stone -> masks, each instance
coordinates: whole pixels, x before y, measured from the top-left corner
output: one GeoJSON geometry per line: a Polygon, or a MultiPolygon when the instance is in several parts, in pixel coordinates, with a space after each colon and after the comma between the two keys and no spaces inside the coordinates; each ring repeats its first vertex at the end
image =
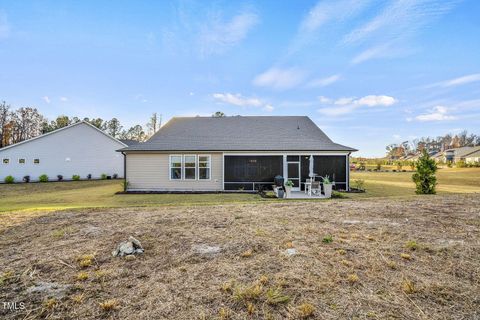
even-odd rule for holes
{"type": "Polygon", "coordinates": [[[112,250],[112,255],[115,256],[123,256],[135,254],[140,254],[144,253],[144,250],[139,240],[135,239],[134,237],[130,236],[127,241],[121,242],[113,252],[112,250]]]}
{"type": "Polygon", "coordinates": [[[287,254],[285,255],[292,256],[297,254],[297,250],[294,248],[289,248],[287,249],[286,249],[285,253],[287,254]]]}
{"type": "Polygon", "coordinates": [[[221,252],[221,248],[218,246],[211,246],[203,244],[199,245],[195,245],[193,248],[194,251],[199,254],[206,255],[213,255],[218,253],[221,252]]]}
{"type": "Polygon", "coordinates": [[[136,260],[136,256],[134,255],[127,255],[126,257],[125,255],[125,260],[130,261],[136,260]]]}
{"type": "Polygon", "coordinates": [[[35,285],[27,289],[27,293],[40,293],[45,295],[49,297],[60,299],[64,297],[71,288],[71,286],[70,285],[62,284],[51,282],[37,282],[35,285]]]}

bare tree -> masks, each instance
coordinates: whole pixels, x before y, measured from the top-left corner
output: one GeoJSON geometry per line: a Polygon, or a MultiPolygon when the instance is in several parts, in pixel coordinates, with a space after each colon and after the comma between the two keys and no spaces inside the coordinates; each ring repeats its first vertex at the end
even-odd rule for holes
{"type": "Polygon", "coordinates": [[[150,118],[150,121],[147,123],[148,135],[151,136],[155,134],[161,126],[162,119],[162,115],[158,116],[156,112],[155,113],[154,112],[150,118]]]}

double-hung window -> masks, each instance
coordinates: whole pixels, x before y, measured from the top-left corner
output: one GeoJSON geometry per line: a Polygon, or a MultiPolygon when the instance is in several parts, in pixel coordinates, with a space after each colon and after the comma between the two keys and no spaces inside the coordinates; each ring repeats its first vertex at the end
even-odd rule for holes
{"type": "Polygon", "coordinates": [[[169,172],[171,180],[210,180],[211,174],[211,155],[204,155],[187,154],[183,155],[169,155],[169,172]]]}
{"type": "Polygon", "coordinates": [[[195,180],[196,178],[196,155],[184,155],[184,176],[185,180],[195,180]]]}
{"type": "Polygon", "coordinates": [[[209,180],[210,178],[211,160],[210,155],[199,155],[198,158],[198,175],[200,180],[209,180]]]}
{"type": "Polygon", "coordinates": [[[171,155],[170,158],[170,179],[175,180],[181,180],[182,178],[182,156],[180,155],[171,155]]]}

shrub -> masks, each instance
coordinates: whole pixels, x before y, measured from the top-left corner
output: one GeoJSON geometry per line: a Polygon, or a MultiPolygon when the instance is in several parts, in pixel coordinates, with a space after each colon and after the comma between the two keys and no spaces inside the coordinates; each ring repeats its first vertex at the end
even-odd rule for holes
{"type": "Polygon", "coordinates": [[[30,177],[31,176],[27,175],[23,177],[23,181],[26,183],[29,183],[30,181],[30,177]]]}
{"type": "Polygon", "coordinates": [[[377,162],[376,165],[376,170],[379,171],[381,170],[382,166],[381,162],[377,162]]]}
{"type": "Polygon", "coordinates": [[[14,179],[15,180],[13,176],[9,175],[10,176],[6,176],[4,179],[4,182],[8,184],[10,184],[14,183],[14,179]]]}
{"type": "Polygon", "coordinates": [[[72,180],[77,181],[81,180],[80,179],[80,176],[78,175],[73,175],[72,178],[72,180]]]}
{"type": "Polygon", "coordinates": [[[325,236],[322,240],[323,243],[332,243],[333,241],[333,237],[332,235],[329,235],[325,236]]]}
{"type": "Polygon", "coordinates": [[[48,182],[49,180],[48,175],[44,174],[43,174],[39,176],[39,181],[42,182],[48,182]]]}
{"type": "Polygon", "coordinates": [[[308,303],[303,303],[298,307],[299,313],[301,318],[308,318],[313,316],[315,312],[316,309],[315,308],[312,304],[308,303]]]}
{"type": "Polygon", "coordinates": [[[418,245],[416,241],[412,240],[408,241],[405,245],[405,247],[413,251],[417,249],[418,249],[418,245]]]}
{"type": "Polygon", "coordinates": [[[401,161],[397,161],[396,166],[398,171],[401,171],[403,166],[402,162],[401,161]]]}
{"type": "Polygon", "coordinates": [[[57,175],[57,179],[58,181],[62,181],[63,179],[63,175],[57,175]]]}
{"type": "Polygon", "coordinates": [[[466,161],[460,160],[458,161],[457,161],[455,165],[456,165],[457,168],[463,168],[467,167],[466,163],[464,162],[466,161]]]}
{"type": "Polygon", "coordinates": [[[416,194],[436,194],[435,186],[436,188],[436,176],[437,166],[434,160],[430,158],[427,152],[424,150],[421,157],[419,159],[417,165],[417,169],[415,174],[413,174],[412,178],[416,185],[416,194]]]}
{"type": "Polygon", "coordinates": [[[118,174],[116,173],[114,173],[112,177],[114,179],[118,179],[118,174]]]}
{"type": "Polygon", "coordinates": [[[267,303],[271,305],[274,305],[282,303],[286,303],[290,300],[289,296],[283,295],[279,287],[275,289],[271,288],[265,293],[267,303]]]}
{"type": "Polygon", "coordinates": [[[107,175],[103,173],[101,175],[101,179],[103,180],[107,179],[107,175]]]}
{"type": "Polygon", "coordinates": [[[92,174],[87,174],[87,179],[90,180],[92,179],[92,174]]]}
{"type": "Polygon", "coordinates": [[[447,166],[448,168],[452,168],[452,161],[447,161],[447,166]]]}

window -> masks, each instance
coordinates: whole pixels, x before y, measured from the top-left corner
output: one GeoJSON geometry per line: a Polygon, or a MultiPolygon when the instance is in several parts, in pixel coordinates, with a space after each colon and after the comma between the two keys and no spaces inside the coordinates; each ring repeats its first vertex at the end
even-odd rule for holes
{"type": "Polygon", "coordinates": [[[33,161],[34,164],[39,164],[40,162],[41,161],[37,158],[36,157],[33,161]]]}
{"type": "Polygon", "coordinates": [[[200,155],[198,156],[199,178],[201,180],[209,180],[210,178],[210,166],[211,159],[209,155],[200,155]]]}
{"type": "Polygon", "coordinates": [[[19,158],[18,161],[19,164],[25,164],[26,163],[26,159],[24,158],[19,158]]]}
{"type": "Polygon", "coordinates": [[[178,180],[182,179],[182,156],[180,155],[171,155],[170,158],[170,179],[174,180],[178,180]]]}
{"type": "Polygon", "coordinates": [[[211,155],[199,155],[187,154],[185,155],[170,155],[170,164],[169,162],[170,178],[172,180],[209,180],[211,175],[211,155]]]}
{"type": "Polygon", "coordinates": [[[184,176],[186,180],[195,180],[196,178],[196,155],[184,155],[184,176]]]}
{"type": "Polygon", "coordinates": [[[9,164],[9,159],[8,158],[4,158],[3,160],[3,164],[9,164]]]}

